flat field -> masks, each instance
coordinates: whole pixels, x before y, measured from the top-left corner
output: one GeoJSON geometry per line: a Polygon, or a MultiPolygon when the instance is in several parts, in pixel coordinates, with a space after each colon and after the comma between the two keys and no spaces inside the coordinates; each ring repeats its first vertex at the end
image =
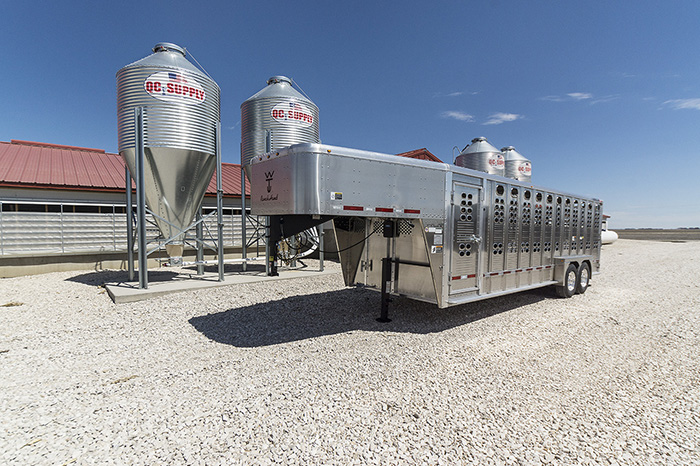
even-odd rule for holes
{"type": "Polygon", "coordinates": [[[621,239],[645,240],[658,241],[700,241],[700,229],[622,229],[618,230],[616,229],[615,231],[621,239]]]}
{"type": "Polygon", "coordinates": [[[700,241],[680,243],[621,239],[603,249],[601,274],[594,276],[590,290],[567,300],[555,298],[551,288],[525,292],[447,309],[400,298],[392,302],[392,323],[378,324],[379,294],[367,290],[345,288],[339,271],[329,276],[235,286],[176,294],[130,304],[114,305],[99,284],[124,277],[123,272],[57,273],[0,280],[0,464],[35,465],[132,464],[163,465],[408,465],[535,465],[700,464],[700,252],[700,241]]]}

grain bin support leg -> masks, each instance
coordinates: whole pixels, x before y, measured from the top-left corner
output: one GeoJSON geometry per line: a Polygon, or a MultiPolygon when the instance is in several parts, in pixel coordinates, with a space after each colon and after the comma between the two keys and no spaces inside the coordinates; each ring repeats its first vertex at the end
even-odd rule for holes
{"type": "Polygon", "coordinates": [[[129,281],[134,281],[135,274],[134,267],[134,246],[132,208],[133,204],[132,195],[132,188],[131,175],[129,171],[128,165],[125,164],[125,177],[126,199],[126,208],[125,210],[127,226],[127,262],[129,281]]]}
{"type": "Polygon", "coordinates": [[[135,115],[136,163],[136,187],[138,246],[139,280],[139,288],[144,290],[148,288],[146,225],[145,180],[144,156],[144,136],[143,119],[144,107],[136,107],[134,110],[135,115]]]}
{"type": "MultiPolygon", "coordinates": [[[[247,252],[246,241],[247,243],[246,234],[246,223],[247,219],[246,210],[246,197],[245,193],[246,189],[246,180],[245,169],[241,166],[241,233],[241,241],[242,249],[241,256],[243,260],[242,267],[242,271],[245,272],[247,271],[247,252]]],[[[242,152],[242,143],[241,145],[241,154],[242,152]]]]}
{"type": "Polygon", "coordinates": [[[197,275],[204,275],[204,243],[203,245],[204,236],[202,220],[202,208],[201,205],[196,214],[196,219],[197,223],[196,230],[196,247],[197,275]]]}
{"type": "Polygon", "coordinates": [[[221,123],[219,120],[216,125],[216,177],[217,199],[217,235],[218,257],[218,282],[224,282],[224,253],[223,230],[224,226],[222,213],[223,205],[222,169],[221,164],[222,160],[221,149],[221,123]]]}

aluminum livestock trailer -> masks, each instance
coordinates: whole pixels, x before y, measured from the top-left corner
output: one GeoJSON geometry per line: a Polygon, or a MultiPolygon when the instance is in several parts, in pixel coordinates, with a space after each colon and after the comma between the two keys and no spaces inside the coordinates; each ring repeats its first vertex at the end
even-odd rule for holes
{"type": "Polygon", "coordinates": [[[306,143],[295,145],[255,157],[250,161],[252,213],[271,217],[269,232],[271,243],[332,219],[345,283],[373,288],[382,292],[381,320],[387,321],[388,304],[392,294],[437,304],[440,308],[550,285],[563,297],[585,292],[592,275],[600,271],[602,201],[534,186],[528,183],[452,165],[327,145],[306,143]]]}

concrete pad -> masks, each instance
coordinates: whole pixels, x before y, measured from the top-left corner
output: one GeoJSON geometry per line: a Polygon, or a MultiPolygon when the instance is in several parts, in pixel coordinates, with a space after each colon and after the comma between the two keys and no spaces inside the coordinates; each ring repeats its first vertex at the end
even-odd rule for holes
{"type": "Polygon", "coordinates": [[[279,270],[279,276],[271,277],[260,271],[224,273],[224,281],[218,281],[218,272],[206,272],[202,275],[197,275],[194,271],[185,270],[177,272],[149,272],[149,281],[147,289],[140,289],[138,280],[134,282],[121,282],[105,284],[105,289],[115,304],[126,303],[144,300],[173,293],[203,289],[259,282],[284,280],[307,277],[315,277],[341,273],[336,269],[325,270],[311,269],[306,268],[302,269],[295,269],[279,270]]]}

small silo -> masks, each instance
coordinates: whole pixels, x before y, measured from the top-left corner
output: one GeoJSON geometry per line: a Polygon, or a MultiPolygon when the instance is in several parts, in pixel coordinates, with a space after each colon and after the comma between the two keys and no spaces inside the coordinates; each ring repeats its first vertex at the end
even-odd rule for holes
{"type": "Polygon", "coordinates": [[[531,181],[531,162],[515,150],[514,146],[508,146],[501,149],[505,160],[505,176],[511,178],[521,181],[531,181]]]}
{"type": "Polygon", "coordinates": [[[318,118],[319,114],[318,107],[310,100],[295,89],[292,85],[292,80],[284,76],[273,76],[267,80],[267,86],[241,104],[241,162],[250,180],[250,173],[249,161],[254,157],[264,153],[268,150],[276,150],[293,144],[304,143],[320,143],[318,118]]]}
{"type": "Polygon", "coordinates": [[[487,141],[485,137],[473,138],[470,145],[466,146],[455,160],[455,165],[485,172],[496,175],[504,176],[504,158],[502,153],[487,141]]]}
{"type": "Polygon", "coordinates": [[[156,215],[155,220],[165,238],[181,236],[166,247],[168,254],[173,257],[182,256],[184,235],[179,233],[190,225],[201,203],[216,166],[216,128],[220,118],[220,90],[217,84],[187,59],[185,49],[170,43],[159,43],[152,49],[154,53],[119,70],[116,74],[119,152],[135,177],[136,159],[134,113],[136,107],[144,108],[143,122],[145,195],[147,205],[156,215]]]}

